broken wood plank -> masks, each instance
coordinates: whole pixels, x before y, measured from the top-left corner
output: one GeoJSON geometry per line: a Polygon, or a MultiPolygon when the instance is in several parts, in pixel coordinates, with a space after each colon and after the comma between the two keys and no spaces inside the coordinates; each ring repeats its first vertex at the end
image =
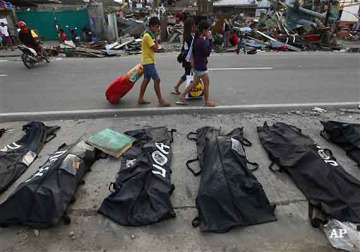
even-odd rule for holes
{"type": "Polygon", "coordinates": [[[277,40],[276,39],[271,37],[272,36],[269,36],[264,33],[257,30],[255,30],[255,32],[268,39],[272,41],[280,43],[287,46],[288,48],[288,49],[299,52],[301,51],[301,49],[288,44],[286,44],[277,40]]]}

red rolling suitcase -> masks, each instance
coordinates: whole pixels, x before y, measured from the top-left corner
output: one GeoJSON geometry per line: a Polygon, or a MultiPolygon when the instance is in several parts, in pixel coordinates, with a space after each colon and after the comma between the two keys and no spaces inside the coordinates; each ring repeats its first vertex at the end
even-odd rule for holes
{"type": "Polygon", "coordinates": [[[121,98],[125,96],[133,87],[136,81],[142,76],[143,72],[143,66],[140,64],[136,65],[136,66],[129,70],[127,74],[123,75],[120,76],[111,83],[107,89],[105,95],[107,100],[112,104],[118,104],[121,98]]]}
{"type": "Polygon", "coordinates": [[[107,100],[112,104],[118,104],[121,98],[127,94],[132,88],[134,85],[134,83],[130,82],[128,77],[125,75],[121,75],[123,76],[120,76],[112,82],[106,91],[105,95],[106,95],[107,100]]]}

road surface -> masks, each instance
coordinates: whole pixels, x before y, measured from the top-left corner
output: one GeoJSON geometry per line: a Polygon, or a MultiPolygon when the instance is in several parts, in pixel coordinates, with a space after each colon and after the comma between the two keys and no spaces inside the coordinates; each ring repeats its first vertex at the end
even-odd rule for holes
{"type": "MultiPolygon", "coordinates": [[[[220,105],[280,104],[336,102],[360,102],[360,59],[359,54],[353,54],[322,52],[313,53],[263,53],[255,55],[219,54],[212,55],[209,62],[211,85],[211,97],[220,105]]],[[[65,111],[99,109],[117,109],[138,107],[137,102],[137,97],[141,79],[135,87],[122,101],[119,105],[113,106],[107,103],[104,94],[107,85],[115,78],[139,62],[140,55],[126,57],[97,59],[81,58],[55,58],[49,65],[40,65],[31,70],[25,68],[21,61],[7,60],[0,60],[0,113],[54,111],[65,111]]],[[[157,64],[162,81],[162,88],[164,96],[175,106],[176,97],[170,93],[177,80],[184,71],[176,61],[176,53],[159,54],[157,64]]],[[[152,84],[148,87],[146,98],[152,102],[148,107],[158,106],[152,84]]],[[[203,102],[197,101],[192,104],[201,106],[203,102]]]]}

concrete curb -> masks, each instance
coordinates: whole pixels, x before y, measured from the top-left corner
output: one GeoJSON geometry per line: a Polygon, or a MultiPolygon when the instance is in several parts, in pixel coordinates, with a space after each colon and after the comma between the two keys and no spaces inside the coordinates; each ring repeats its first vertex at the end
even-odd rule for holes
{"type": "Polygon", "coordinates": [[[285,104],[265,104],[243,105],[238,105],[220,106],[213,108],[191,106],[162,108],[157,107],[149,108],[110,109],[77,110],[69,111],[55,111],[33,112],[0,113],[0,122],[20,121],[41,120],[45,121],[52,120],[90,119],[112,117],[144,116],[184,114],[224,114],[246,112],[284,112],[292,110],[308,110],[316,107],[320,107],[329,110],[335,110],[341,108],[356,108],[360,103],[360,102],[322,103],[285,104]]]}
{"type": "Polygon", "coordinates": [[[0,55],[0,58],[10,58],[17,57],[21,57],[21,54],[18,54],[14,55],[16,54],[13,54],[9,55],[0,55]]]}

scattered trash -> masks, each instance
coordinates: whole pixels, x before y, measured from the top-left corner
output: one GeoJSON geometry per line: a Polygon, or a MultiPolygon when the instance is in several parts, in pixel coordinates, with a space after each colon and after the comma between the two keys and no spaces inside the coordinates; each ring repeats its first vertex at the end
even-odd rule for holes
{"type": "Polygon", "coordinates": [[[360,110],[358,109],[351,109],[341,108],[340,111],[342,112],[349,113],[353,113],[360,114],[360,110]]]}
{"type": "Polygon", "coordinates": [[[69,237],[73,240],[76,239],[75,233],[72,231],[69,233],[69,237]]]}
{"type": "Polygon", "coordinates": [[[313,111],[312,110],[309,114],[313,116],[320,116],[321,113],[319,112],[313,111]]]}
{"type": "Polygon", "coordinates": [[[342,222],[335,219],[331,219],[323,228],[325,235],[329,241],[332,246],[337,249],[341,249],[347,251],[360,251],[360,237],[359,226],[349,222],[342,222]]]}
{"type": "Polygon", "coordinates": [[[35,236],[38,237],[40,233],[39,230],[35,229],[36,230],[33,230],[35,236]]]}
{"type": "MultiPolygon", "coordinates": [[[[351,51],[353,49],[342,49],[337,42],[337,39],[356,41],[360,41],[360,33],[355,21],[349,22],[341,20],[341,7],[334,2],[322,1],[312,4],[300,0],[271,2],[267,8],[258,7],[262,11],[256,17],[246,16],[242,13],[234,15],[223,13],[227,18],[216,16],[212,24],[212,29],[214,45],[214,50],[218,52],[239,52],[241,47],[244,54],[253,54],[263,51],[292,51],[296,52],[303,51],[324,50],[328,51],[335,50],[351,51]],[[229,34],[225,34],[223,27],[226,22],[229,34]]],[[[48,49],[48,53],[54,56],[64,52],[67,57],[98,57],[131,55],[141,53],[141,38],[146,28],[149,17],[155,14],[161,17],[165,24],[161,29],[161,37],[163,44],[165,41],[164,51],[172,51],[181,49],[183,33],[183,24],[185,17],[188,13],[174,14],[174,10],[170,9],[167,5],[154,9],[145,3],[137,7],[126,4],[122,7],[122,14],[117,16],[116,20],[119,38],[117,40],[75,43],[71,41],[66,41],[56,48],[48,49]]],[[[195,20],[200,18],[195,15],[195,20]]]]}
{"type": "Polygon", "coordinates": [[[323,113],[327,112],[327,110],[319,107],[315,107],[311,110],[319,113],[323,113]]]}

